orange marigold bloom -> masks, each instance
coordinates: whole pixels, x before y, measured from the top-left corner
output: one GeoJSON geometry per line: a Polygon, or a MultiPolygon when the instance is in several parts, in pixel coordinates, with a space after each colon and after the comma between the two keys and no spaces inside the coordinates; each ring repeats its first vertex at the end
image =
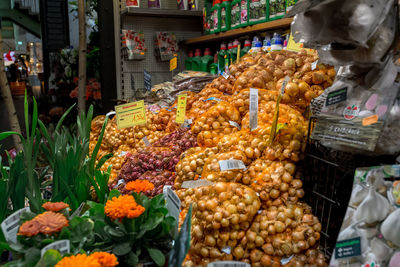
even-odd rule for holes
{"type": "Polygon", "coordinates": [[[29,237],[34,236],[38,234],[40,230],[40,224],[36,221],[32,220],[24,222],[21,226],[20,226],[18,235],[28,236],[29,237]]]}
{"type": "Polygon", "coordinates": [[[76,254],[78,255],[67,257],[65,257],[54,266],[57,267],[78,267],[76,266],[83,267],[102,267],[95,257],[88,256],[85,254],[76,254]]]}
{"type": "Polygon", "coordinates": [[[147,180],[137,180],[129,182],[128,182],[125,187],[126,190],[133,191],[137,193],[143,192],[150,191],[154,189],[154,184],[153,184],[147,180]]]}
{"type": "Polygon", "coordinates": [[[95,258],[102,267],[113,267],[117,265],[118,265],[117,257],[113,254],[112,254],[105,252],[96,252],[92,254],[91,253],[91,257],[95,258]]]}
{"type": "Polygon", "coordinates": [[[110,218],[114,220],[116,219],[120,219],[121,220],[126,217],[131,219],[134,218],[139,217],[145,210],[146,209],[142,206],[137,204],[133,196],[131,195],[123,195],[118,197],[113,197],[112,200],[108,200],[105,206],[105,214],[110,218]]]}
{"type": "Polygon", "coordinates": [[[61,229],[69,225],[69,223],[67,219],[64,215],[60,213],[56,213],[51,211],[48,211],[36,216],[33,220],[37,221],[40,225],[40,231],[41,233],[50,235],[61,231],[61,229]]]}
{"type": "Polygon", "coordinates": [[[67,204],[63,202],[47,202],[42,205],[42,206],[45,210],[50,211],[52,211],[57,212],[69,207],[69,204],[67,204]]]}

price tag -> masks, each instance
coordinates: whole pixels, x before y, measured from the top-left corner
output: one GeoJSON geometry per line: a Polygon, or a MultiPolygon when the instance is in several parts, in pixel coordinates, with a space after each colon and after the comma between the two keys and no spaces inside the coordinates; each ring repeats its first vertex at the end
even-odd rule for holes
{"type": "Polygon", "coordinates": [[[290,51],[298,52],[303,49],[303,43],[296,43],[293,38],[292,34],[290,34],[289,39],[287,46],[287,48],[286,49],[290,51]]]}
{"type": "Polygon", "coordinates": [[[171,186],[164,186],[163,189],[163,193],[166,199],[168,211],[169,210],[170,215],[176,218],[177,222],[179,222],[179,215],[181,206],[181,202],[179,198],[176,193],[172,190],[171,186]]]}
{"type": "Polygon", "coordinates": [[[142,139],[145,145],[146,146],[150,146],[151,145],[147,137],[148,136],[144,136],[142,139]]]}
{"type": "Polygon", "coordinates": [[[219,98],[213,97],[211,97],[205,100],[203,100],[204,102],[212,100],[219,101],[217,102],[223,101],[219,98]]]}
{"type": "Polygon", "coordinates": [[[363,119],[362,121],[362,125],[365,126],[371,125],[377,123],[379,118],[378,115],[375,114],[375,115],[370,116],[363,119]]]}
{"type": "Polygon", "coordinates": [[[121,105],[115,107],[117,119],[117,123],[118,129],[126,128],[138,125],[146,124],[147,121],[146,118],[144,102],[143,100],[139,101],[121,105]]]}
{"type": "Polygon", "coordinates": [[[360,237],[339,241],[337,241],[335,249],[335,257],[336,259],[349,258],[356,257],[361,255],[361,241],[360,237]]]}
{"type": "Polygon", "coordinates": [[[224,78],[228,80],[230,75],[229,71],[225,71],[222,75],[224,78]]]}
{"type": "Polygon", "coordinates": [[[145,70],[144,71],[144,86],[146,90],[151,91],[151,74],[145,70]]]}
{"type": "Polygon", "coordinates": [[[288,264],[293,257],[295,256],[293,255],[289,256],[291,257],[286,258],[282,258],[280,261],[282,265],[284,265],[288,264]]]}
{"type": "Polygon", "coordinates": [[[183,128],[190,128],[190,126],[192,123],[192,119],[185,119],[184,123],[182,125],[183,128]]]}
{"type": "Polygon", "coordinates": [[[204,186],[209,186],[214,184],[214,183],[208,180],[202,179],[198,179],[200,180],[189,181],[185,181],[183,182],[181,187],[184,188],[196,188],[204,186]]]}
{"type": "Polygon", "coordinates": [[[236,63],[239,63],[240,57],[240,51],[241,45],[239,44],[237,48],[237,54],[236,63]]]}
{"type": "Polygon", "coordinates": [[[230,253],[231,255],[231,247],[230,246],[226,246],[224,247],[220,250],[224,253],[229,255],[230,253]]]}
{"type": "Polygon", "coordinates": [[[249,117],[250,129],[253,130],[257,128],[258,126],[258,89],[252,88],[250,88],[250,98],[249,113],[249,117]]]}
{"type": "Polygon", "coordinates": [[[286,76],[282,84],[281,89],[281,94],[283,97],[285,90],[286,86],[290,79],[290,77],[288,76],[286,76]]]}
{"type": "Polygon", "coordinates": [[[124,151],[121,151],[119,155],[117,156],[120,157],[125,157],[123,156],[127,155],[128,152],[124,151]]]}
{"type": "Polygon", "coordinates": [[[126,182],[125,181],[124,179],[119,179],[118,182],[114,187],[114,190],[116,188],[120,185],[126,182]]]}
{"type": "Polygon", "coordinates": [[[29,207],[25,207],[25,208],[19,210],[15,212],[6,218],[1,224],[1,228],[5,237],[8,242],[17,243],[17,233],[19,228],[20,218],[21,214],[24,212],[28,212],[30,211],[29,207]]]}
{"type": "Polygon", "coordinates": [[[176,122],[179,124],[183,124],[185,120],[186,107],[187,99],[187,95],[185,94],[178,96],[177,104],[176,117],[176,122]]]}
{"type": "Polygon", "coordinates": [[[223,171],[239,169],[246,169],[246,167],[242,160],[220,160],[219,162],[220,170],[223,171]]]}
{"type": "Polygon", "coordinates": [[[235,127],[240,130],[241,128],[239,124],[233,121],[229,121],[229,123],[230,125],[235,127]]]}
{"type": "Polygon", "coordinates": [[[70,253],[70,241],[68,240],[58,240],[60,241],[56,241],[44,247],[41,251],[41,255],[43,258],[43,256],[47,251],[51,249],[58,250],[62,255],[65,254],[70,253]]]}
{"type": "Polygon", "coordinates": [[[170,60],[170,71],[172,71],[177,68],[177,58],[176,56],[170,60]]]}
{"type": "Polygon", "coordinates": [[[251,267],[251,265],[247,263],[243,262],[235,261],[217,261],[208,264],[207,267],[251,267]]]}
{"type": "Polygon", "coordinates": [[[106,116],[107,117],[112,116],[110,115],[114,115],[117,113],[115,111],[111,111],[107,113],[106,116]]]}
{"type": "Polygon", "coordinates": [[[318,60],[314,61],[311,65],[311,70],[315,70],[316,69],[318,60]]]}

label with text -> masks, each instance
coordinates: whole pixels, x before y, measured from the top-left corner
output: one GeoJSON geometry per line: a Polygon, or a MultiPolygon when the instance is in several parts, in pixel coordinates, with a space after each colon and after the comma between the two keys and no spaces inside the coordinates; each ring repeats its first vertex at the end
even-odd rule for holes
{"type": "Polygon", "coordinates": [[[220,160],[219,162],[220,170],[223,171],[239,169],[246,169],[246,167],[242,160],[220,160]]]}
{"type": "Polygon", "coordinates": [[[328,94],[325,105],[326,106],[332,105],[340,103],[347,100],[347,87],[345,87],[340,89],[339,89],[329,93],[328,94]]]}
{"type": "Polygon", "coordinates": [[[258,89],[252,88],[250,88],[250,94],[249,117],[249,125],[251,130],[253,130],[257,128],[258,126],[258,89]]]}
{"type": "Polygon", "coordinates": [[[5,238],[8,242],[17,243],[17,233],[19,228],[20,218],[21,214],[24,212],[28,212],[30,211],[29,207],[25,207],[25,208],[19,210],[15,212],[6,218],[1,224],[1,228],[5,237],[5,238]]]}
{"type": "Polygon", "coordinates": [[[65,254],[70,253],[70,241],[68,240],[58,240],[60,241],[56,241],[44,247],[41,251],[41,255],[43,258],[43,256],[48,250],[53,249],[59,251],[61,255],[65,254]]]}
{"type": "Polygon", "coordinates": [[[176,116],[176,122],[179,124],[183,124],[185,121],[186,107],[187,99],[187,95],[185,94],[181,95],[178,95],[177,105],[176,116]]]}
{"type": "Polygon", "coordinates": [[[115,107],[116,114],[117,118],[117,123],[118,129],[128,128],[133,126],[138,125],[146,124],[147,120],[146,119],[146,115],[145,111],[144,100],[134,102],[122,105],[116,106],[115,107]]]}

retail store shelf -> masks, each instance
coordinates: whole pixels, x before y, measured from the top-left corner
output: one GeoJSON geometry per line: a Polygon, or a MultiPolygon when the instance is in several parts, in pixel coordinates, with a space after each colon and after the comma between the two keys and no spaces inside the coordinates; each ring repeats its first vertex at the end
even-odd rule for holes
{"type": "Polygon", "coordinates": [[[196,44],[200,43],[209,42],[220,41],[220,40],[233,37],[247,34],[262,31],[274,29],[281,28],[289,27],[293,19],[291,18],[283,18],[285,19],[276,20],[258,24],[228,31],[209,35],[205,35],[187,40],[186,39],[185,44],[196,44]]]}
{"type": "Polygon", "coordinates": [[[121,12],[123,17],[124,16],[144,16],[159,17],[166,18],[164,17],[185,18],[196,17],[201,18],[203,14],[202,15],[202,11],[195,11],[181,10],[169,9],[147,8],[141,8],[127,7],[121,12]]]}

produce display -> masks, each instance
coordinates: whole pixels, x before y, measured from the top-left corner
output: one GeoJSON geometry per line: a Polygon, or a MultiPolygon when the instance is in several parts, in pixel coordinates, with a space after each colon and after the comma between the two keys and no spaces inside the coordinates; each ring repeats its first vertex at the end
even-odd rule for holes
{"type": "MultiPolygon", "coordinates": [[[[147,180],[154,184],[154,188],[145,193],[151,198],[160,192],[165,185],[172,185],[182,202],[180,218],[184,218],[192,205],[192,233],[191,246],[184,266],[205,266],[210,262],[224,260],[244,261],[254,266],[301,266],[309,264],[316,266],[326,266],[324,257],[318,250],[321,226],[310,207],[299,201],[304,195],[301,172],[296,168],[296,163],[302,158],[308,129],[307,119],[303,114],[313,98],[321,94],[332,82],[336,73],[332,67],[321,65],[311,66],[318,58],[316,54],[308,54],[304,51],[298,52],[281,51],[269,53],[262,52],[242,57],[239,62],[230,66],[230,75],[226,77],[220,76],[205,86],[199,93],[181,92],[187,94],[186,123],[182,125],[176,123],[176,101],[170,107],[158,109],[155,113],[146,110],[147,124],[118,130],[113,119],[108,122],[105,135],[111,140],[104,140],[100,153],[125,151],[113,157],[112,169],[119,174],[109,184],[125,194],[129,193],[129,182],[147,180]],[[251,111],[250,88],[257,88],[258,104],[255,115],[251,111]],[[250,122],[256,115],[257,121],[255,129],[250,129],[250,122]],[[209,185],[195,186],[196,181],[207,181],[209,185]],[[128,144],[123,140],[130,140],[128,144]]],[[[101,118],[91,126],[97,129],[101,118]]],[[[91,138],[96,139],[96,131],[91,138]]]]}

